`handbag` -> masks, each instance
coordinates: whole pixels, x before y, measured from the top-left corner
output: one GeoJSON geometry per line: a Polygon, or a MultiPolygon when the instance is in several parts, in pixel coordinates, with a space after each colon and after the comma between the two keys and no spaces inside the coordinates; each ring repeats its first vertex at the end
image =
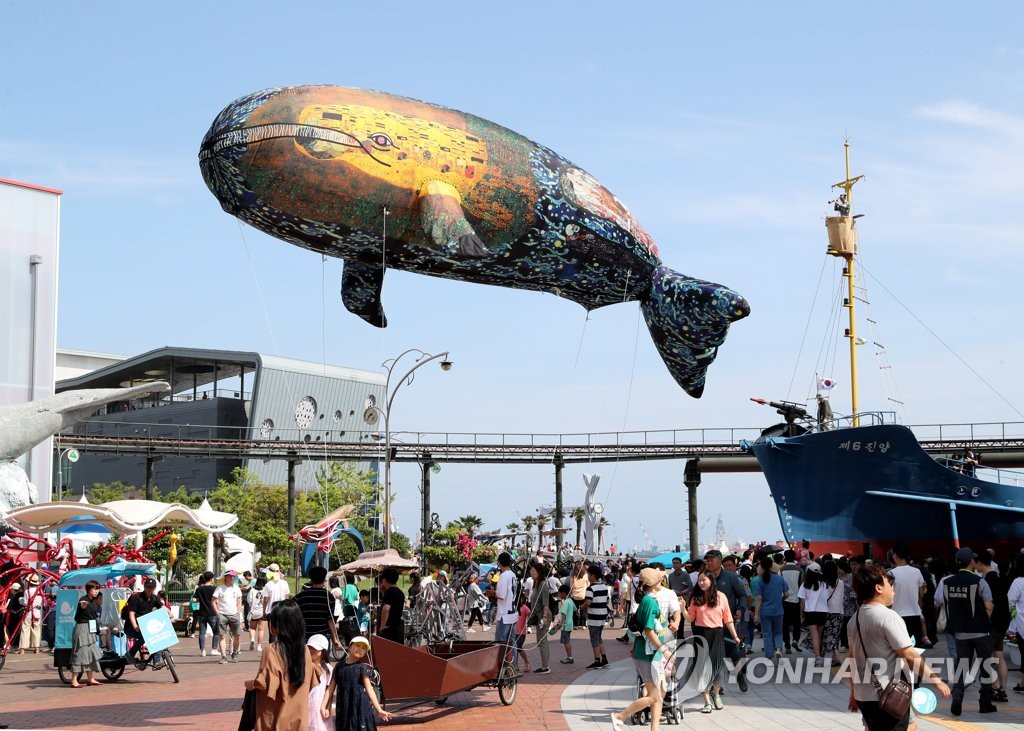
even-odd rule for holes
{"type": "Polygon", "coordinates": [[[255,728],[257,717],[256,691],[247,689],[244,694],[241,707],[242,713],[238,727],[238,731],[251,731],[255,728]]]}
{"type": "Polygon", "coordinates": [[[196,595],[196,590],[193,594],[189,603],[189,607],[190,611],[195,612],[199,609],[200,605],[196,595]]]}
{"type": "MultiPolygon", "coordinates": [[[[902,678],[892,678],[884,690],[872,669],[871,672],[871,682],[879,696],[879,705],[882,710],[895,719],[902,719],[907,715],[910,706],[912,691],[911,685],[902,678]]],[[[865,647],[859,625],[859,611],[855,619],[860,646],[865,658],[865,664],[870,668],[865,647]]]]}

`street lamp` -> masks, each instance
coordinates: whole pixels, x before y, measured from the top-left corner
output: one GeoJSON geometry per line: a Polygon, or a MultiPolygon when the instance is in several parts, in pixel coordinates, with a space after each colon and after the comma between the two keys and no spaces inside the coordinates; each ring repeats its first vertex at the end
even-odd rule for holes
{"type": "Polygon", "coordinates": [[[58,460],[58,498],[63,500],[63,488],[66,481],[70,484],[71,464],[77,462],[80,456],[78,450],[74,448],[68,448],[61,451],[58,460]],[[65,457],[68,462],[67,474],[68,472],[67,480],[65,480],[64,468],[63,466],[65,457]]]}
{"type": "Polygon", "coordinates": [[[449,351],[434,355],[430,354],[417,348],[412,348],[391,359],[384,361],[381,366],[387,370],[387,376],[385,390],[386,402],[384,410],[373,404],[367,407],[364,412],[364,421],[371,426],[377,423],[381,417],[384,421],[385,436],[384,473],[384,522],[383,529],[386,550],[391,548],[391,531],[390,508],[391,497],[390,468],[392,457],[391,444],[390,413],[395,396],[403,384],[412,382],[416,370],[430,362],[441,359],[440,366],[443,372],[449,372],[454,364],[448,359],[449,351]],[[400,361],[408,354],[419,354],[415,359],[415,364],[398,379],[392,390],[391,383],[393,372],[400,361]]]}

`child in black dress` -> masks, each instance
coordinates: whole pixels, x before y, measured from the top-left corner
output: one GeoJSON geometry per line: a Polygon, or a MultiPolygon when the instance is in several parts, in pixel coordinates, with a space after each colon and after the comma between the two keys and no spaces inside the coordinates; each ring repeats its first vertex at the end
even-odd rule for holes
{"type": "Polygon", "coordinates": [[[374,712],[385,722],[390,721],[392,716],[381,708],[370,679],[372,667],[366,662],[370,645],[369,639],[358,635],[349,642],[346,660],[336,664],[321,707],[321,715],[326,721],[330,716],[332,698],[337,688],[335,727],[336,731],[373,731],[377,728],[374,712]]]}

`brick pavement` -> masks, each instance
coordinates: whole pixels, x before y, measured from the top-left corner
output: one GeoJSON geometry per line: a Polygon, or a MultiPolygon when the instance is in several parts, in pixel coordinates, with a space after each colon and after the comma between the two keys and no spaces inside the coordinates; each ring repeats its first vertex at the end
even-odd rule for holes
{"type": "MultiPolygon", "coordinates": [[[[237,727],[244,680],[254,675],[259,658],[255,652],[242,652],[240,663],[219,665],[215,657],[200,657],[195,639],[183,641],[173,649],[182,683],[174,685],[167,671],[137,671],[129,667],[120,681],[77,690],[61,683],[48,655],[11,655],[0,675],[0,722],[19,729],[70,729],[92,731],[121,728],[184,731],[190,729],[234,731],[237,727]]],[[[573,651],[578,663],[569,667],[558,663],[564,654],[559,643],[551,643],[551,674],[522,676],[514,705],[502,706],[495,689],[483,688],[451,696],[444,706],[429,703],[400,709],[391,725],[428,725],[431,731],[461,731],[499,724],[503,731],[515,728],[569,730],[562,709],[562,693],[570,683],[586,673],[584,666],[593,660],[585,629],[574,632],[573,651]]],[[[613,640],[622,630],[606,629],[605,634],[609,659],[613,662],[628,657],[627,647],[613,640]]],[[[535,649],[529,652],[533,668],[538,666],[539,656],[535,649]]],[[[488,638],[491,633],[476,633],[472,639],[488,638]]],[[[534,635],[529,635],[527,646],[533,645],[534,635]]]]}

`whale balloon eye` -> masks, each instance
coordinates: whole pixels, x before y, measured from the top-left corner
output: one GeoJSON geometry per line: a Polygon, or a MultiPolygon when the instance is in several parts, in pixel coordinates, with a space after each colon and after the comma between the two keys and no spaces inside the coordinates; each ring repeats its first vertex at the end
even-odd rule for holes
{"type": "Polygon", "coordinates": [[[369,138],[377,147],[386,148],[393,147],[394,143],[389,136],[383,133],[376,133],[369,138]]]}

